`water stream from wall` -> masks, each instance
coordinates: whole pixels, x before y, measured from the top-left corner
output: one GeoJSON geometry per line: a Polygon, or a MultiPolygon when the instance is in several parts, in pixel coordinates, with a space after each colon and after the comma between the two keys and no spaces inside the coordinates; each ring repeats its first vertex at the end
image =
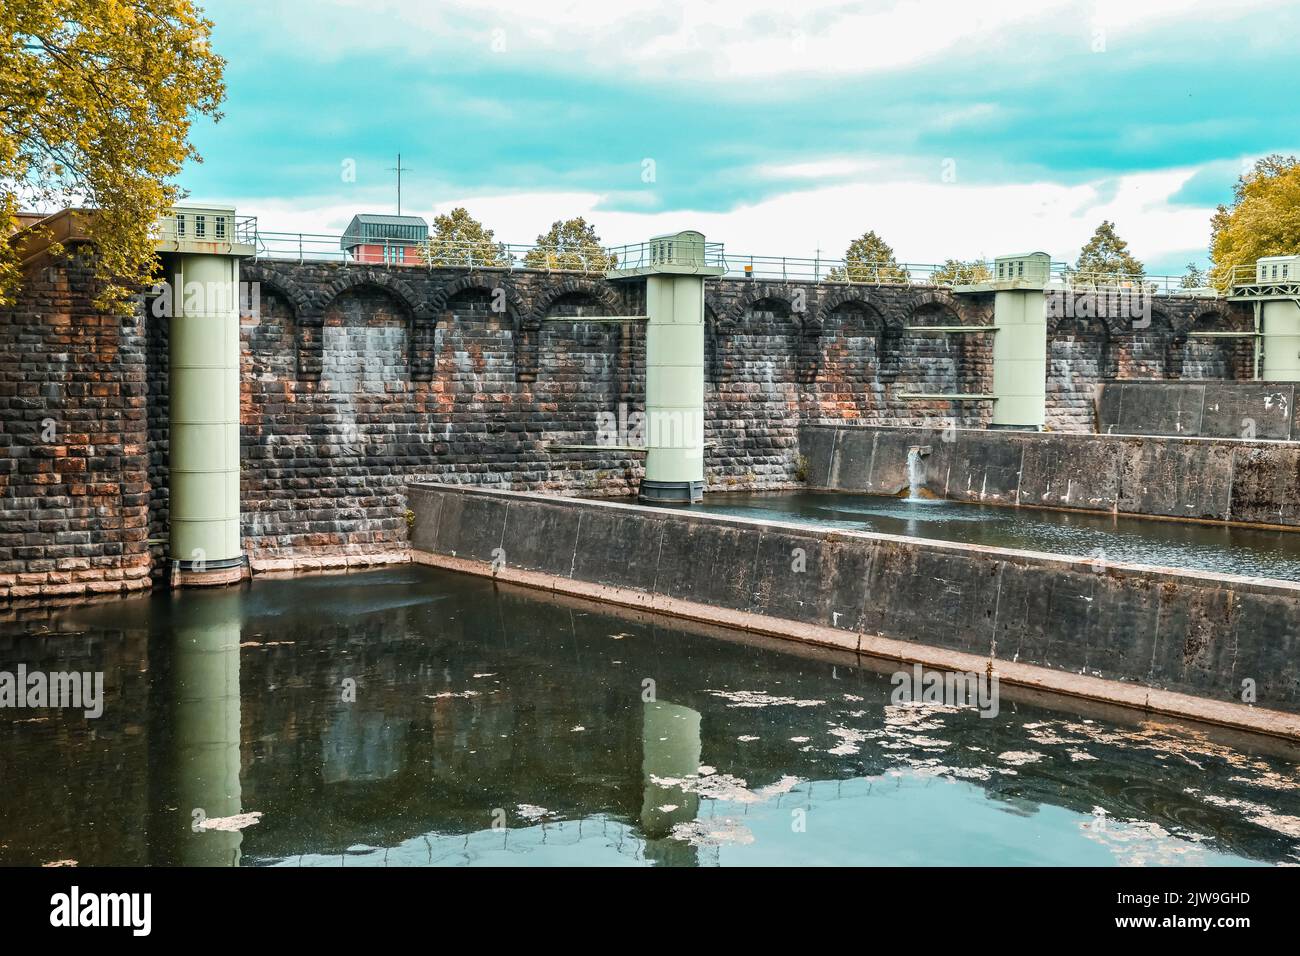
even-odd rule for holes
{"type": "Polygon", "coordinates": [[[926,501],[923,492],[926,476],[926,470],[921,448],[913,447],[908,450],[907,465],[909,488],[907,500],[911,502],[926,501]]]}

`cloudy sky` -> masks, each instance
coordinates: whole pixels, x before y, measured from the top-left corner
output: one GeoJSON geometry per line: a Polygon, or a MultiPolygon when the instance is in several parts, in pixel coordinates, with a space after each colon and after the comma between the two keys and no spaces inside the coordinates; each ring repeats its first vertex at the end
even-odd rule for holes
{"type": "Polygon", "coordinates": [[[180,182],[195,200],[233,201],[268,231],[338,233],[355,212],[395,212],[395,159],[403,154],[403,211],[431,216],[462,204],[507,242],[529,243],[555,219],[584,214],[611,245],[682,228],[698,228],[735,254],[839,257],[852,237],[875,228],[906,262],[925,263],[1041,249],[1071,261],[1101,219],[1111,219],[1152,274],[1181,274],[1188,260],[1205,263],[1212,207],[1229,199],[1237,174],[1260,154],[1300,152],[1299,4],[1264,0],[1152,0],[850,3],[833,0],[435,0],[205,0],[217,50],[229,60],[224,120],[196,125],[193,137],[206,162],[188,168],[180,182]]]}

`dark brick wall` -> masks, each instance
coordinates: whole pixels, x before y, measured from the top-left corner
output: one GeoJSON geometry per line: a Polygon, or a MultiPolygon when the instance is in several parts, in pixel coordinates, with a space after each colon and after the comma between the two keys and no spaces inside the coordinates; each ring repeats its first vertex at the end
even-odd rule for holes
{"type": "MultiPolygon", "coordinates": [[[[376,556],[404,550],[407,536],[405,486],[416,478],[585,495],[628,495],[635,489],[644,462],[635,452],[563,450],[556,445],[595,444],[598,414],[641,411],[644,403],[644,328],[582,319],[644,313],[644,285],[563,273],[497,272],[259,261],[243,263],[243,280],[256,285],[258,308],[243,319],[242,456],[245,545],[263,563],[317,556],[376,556]]],[[[98,315],[90,308],[84,263],[32,276],[19,308],[0,314],[0,446],[7,450],[0,472],[0,597],[143,586],[150,567],[161,570],[167,528],[167,322],[148,307],[128,320],[98,315]],[[38,424],[52,416],[66,441],[41,443],[38,424]]],[[[979,393],[991,390],[991,335],[927,333],[908,327],[991,323],[993,298],[922,287],[821,285],[728,279],[709,281],[706,291],[706,474],[712,488],[787,488],[798,482],[800,424],[822,422],[887,425],[984,424],[991,412],[988,402],[908,401],[908,393],[979,393]]],[[[1097,320],[1059,320],[1049,329],[1049,426],[1056,430],[1093,431],[1093,391],[1104,377],[1247,377],[1250,342],[1188,338],[1193,328],[1247,328],[1249,313],[1209,301],[1168,299],[1143,330],[1097,320]]]]}
{"type": "Polygon", "coordinates": [[[81,253],[57,268],[41,265],[30,273],[17,307],[0,311],[0,598],[54,597],[89,592],[111,593],[148,587],[149,557],[146,544],[149,500],[146,446],[145,348],[141,317],[100,314],[90,306],[95,293],[90,262],[81,253]]]}

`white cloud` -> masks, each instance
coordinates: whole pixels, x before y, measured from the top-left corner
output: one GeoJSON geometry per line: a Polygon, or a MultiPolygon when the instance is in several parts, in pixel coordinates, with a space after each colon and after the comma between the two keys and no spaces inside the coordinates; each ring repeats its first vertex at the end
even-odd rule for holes
{"type": "Polygon", "coordinates": [[[1171,22],[1242,19],[1286,0],[1240,0],[1229,6],[1207,0],[1041,0],[1032,3],[971,3],[967,0],[906,0],[847,4],[840,0],[718,0],[569,0],[563,3],[539,3],[534,0],[441,0],[433,5],[401,0],[294,0],[260,12],[319,59],[333,59],[349,53],[396,51],[427,58],[450,52],[478,54],[490,68],[493,57],[565,73],[588,73],[664,81],[739,80],[803,73],[858,74],[895,70],[937,57],[1001,44],[1014,53],[1056,37],[1087,51],[1097,29],[1106,31],[1108,46],[1166,28],[1171,22]]]}

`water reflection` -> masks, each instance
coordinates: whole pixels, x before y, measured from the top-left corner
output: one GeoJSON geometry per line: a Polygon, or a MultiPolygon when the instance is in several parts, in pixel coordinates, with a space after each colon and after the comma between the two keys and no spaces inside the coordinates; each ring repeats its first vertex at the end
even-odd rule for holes
{"type": "Polygon", "coordinates": [[[0,863],[324,865],[899,863],[1227,863],[1300,861],[1300,776],[1291,756],[1245,740],[1224,742],[1189,729],[1048,708],[1004,694],[997,719],[956,708],[891,707],[889,675],[849,655],[809,650],[554,598],[418,567],[345,576],[259,582],[242,590],[130,599],[0,623],[0,665],[105,671],[106,713],[96,722],[77,712],[0,713],[0,774],[23,783],[0,791],[0,863]],[[262,813],[260,820],[235,830],[193,830],[195,808],[210,819],[262,813]]]}

